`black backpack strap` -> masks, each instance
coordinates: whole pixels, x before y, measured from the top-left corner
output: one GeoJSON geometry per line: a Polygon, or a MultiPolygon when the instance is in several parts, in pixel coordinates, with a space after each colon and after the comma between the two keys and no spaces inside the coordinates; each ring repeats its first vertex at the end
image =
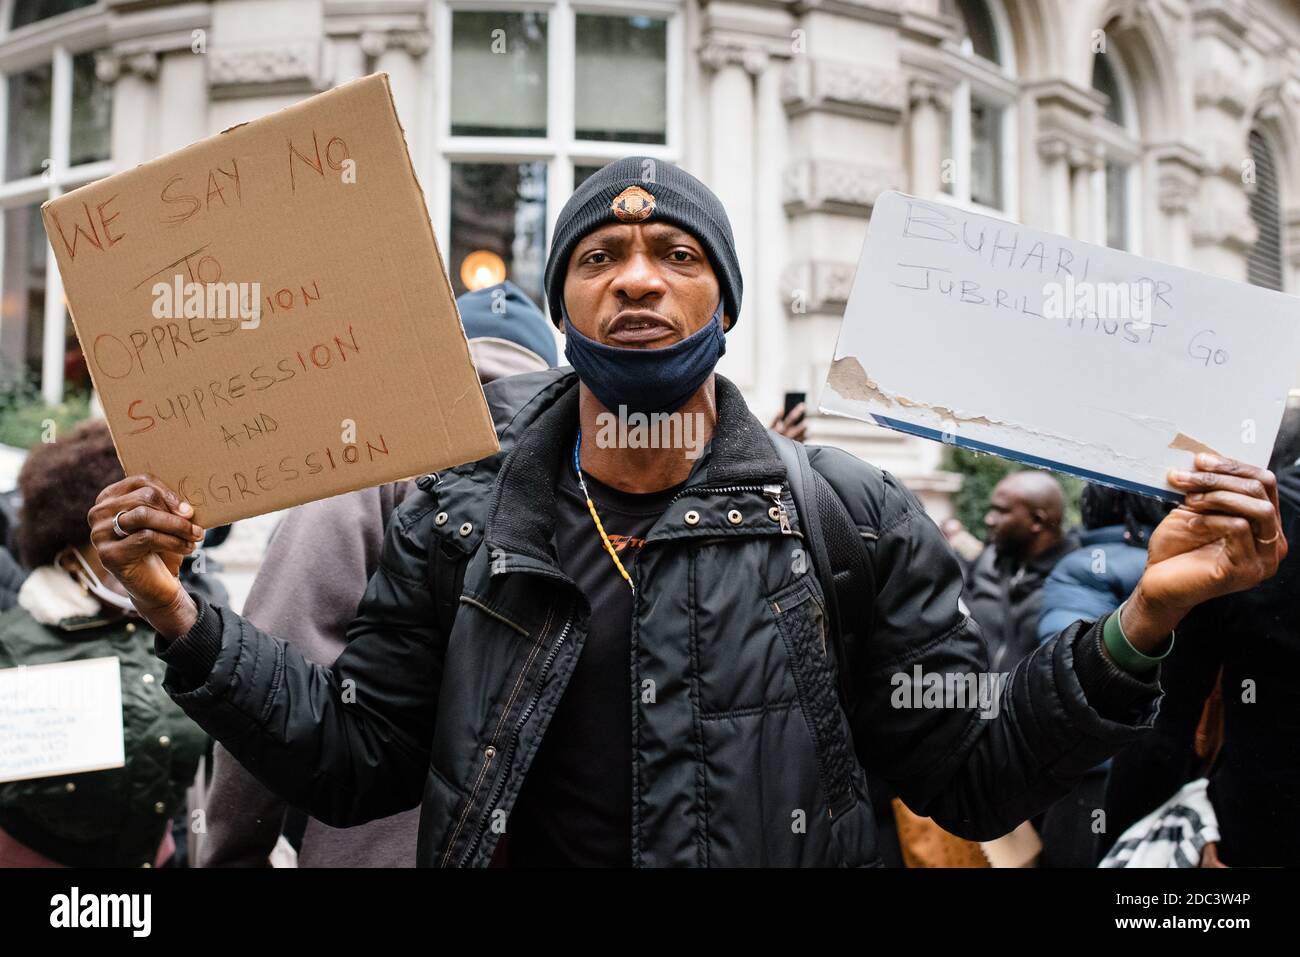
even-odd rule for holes
{"type": "Polygon", "coordinates": [[[812,467],[804,445],[772,431],[772,440],[784,464],[807,547],[827,602],[828,622],[832,637],[841,702],[847,712],[852,701],[856,656],[852,650],[869,640],[875,597],[874,573],[859,531],[847,509],[828,481],[812,467]]]}

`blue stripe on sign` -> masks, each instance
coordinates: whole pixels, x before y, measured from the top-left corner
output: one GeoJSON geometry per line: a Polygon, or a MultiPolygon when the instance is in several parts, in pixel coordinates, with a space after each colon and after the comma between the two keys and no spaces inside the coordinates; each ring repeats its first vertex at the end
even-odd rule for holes
{"type": "Polygon", "coordinates": [[[1183,494],[1168,489],[1153,487],[1082,468],[998,446],[969,439],[870,412],[873,419],[881,426],[946,444],[997,455],[1020,462],[1071,474],[1102,485],[1153,497],[1177,504],[1182,502],[1183,494]]]}

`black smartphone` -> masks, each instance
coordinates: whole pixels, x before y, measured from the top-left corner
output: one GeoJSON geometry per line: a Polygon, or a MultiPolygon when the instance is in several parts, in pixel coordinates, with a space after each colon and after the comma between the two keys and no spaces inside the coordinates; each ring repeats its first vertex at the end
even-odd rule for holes
{"type": "Polygon", "coordinates": [[[788,417],[794,408],[800,404],[806,402],[806,392],[785,392],[783,418],[788,417]]]}

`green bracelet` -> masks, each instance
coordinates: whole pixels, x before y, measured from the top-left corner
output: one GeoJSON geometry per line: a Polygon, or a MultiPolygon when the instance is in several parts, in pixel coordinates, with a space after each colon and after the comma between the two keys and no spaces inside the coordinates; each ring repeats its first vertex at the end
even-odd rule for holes
{"type": "Polygon", "coordinates": [[[1127,638],[1123,630],[1120,618],[1126,600],[1107,620],[1103,628],[1103,642],[1117,666],[1131,674],[1140,675],[1148,673],[1155,669],[1161,660],[1171,652],[1174,644],[1174,633],[1171,632],[1168,647],[1159,656],[1149,656],[1137,650],[1127,638]]]}

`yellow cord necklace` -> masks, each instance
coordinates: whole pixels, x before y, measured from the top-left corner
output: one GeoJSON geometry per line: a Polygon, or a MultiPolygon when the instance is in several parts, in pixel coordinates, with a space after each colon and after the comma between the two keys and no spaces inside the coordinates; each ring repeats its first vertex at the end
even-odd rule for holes
{"type": "Polygon", "coordinates": [[[573,466],[583,495],[592,518],[597,529],[605,549],[609,554],[622,578],[627,582],[635,596],[635,587],[629,574],[621,561],[606,532],[600,519],[593,501],[587,488],[580,466],[579,456],[581,440],[581,433],[579,429],[573,452],[573,466]]]}

